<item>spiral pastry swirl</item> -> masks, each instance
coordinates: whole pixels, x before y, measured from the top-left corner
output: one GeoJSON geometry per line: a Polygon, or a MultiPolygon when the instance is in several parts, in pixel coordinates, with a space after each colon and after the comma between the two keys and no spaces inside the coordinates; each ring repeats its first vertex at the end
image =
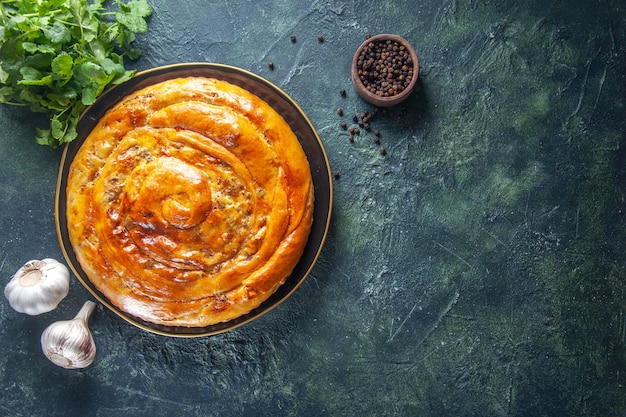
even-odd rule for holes
{"type": "Polygon", "coordinates": [[[307,158],[291,128],[273,108],[256,96],[237,86],[217,79],[192,77],[173,79],[149,86],[126,97],[104,115],[81,146],[70,166],[67,189],[67,212],[69,237],[78,261],[89,280],[109,301],[128,314],[151,323],[170,326],[203,327],[236,318],[251,311],[272,295],[290,274],[302,255],[311,228],[313,207],[313,186],[307,158]]]}

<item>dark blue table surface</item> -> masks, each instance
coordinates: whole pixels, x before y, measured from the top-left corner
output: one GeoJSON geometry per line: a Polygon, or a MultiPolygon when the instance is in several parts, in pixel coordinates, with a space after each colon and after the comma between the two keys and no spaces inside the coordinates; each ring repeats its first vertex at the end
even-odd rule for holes
{"type": "MultiPolygon", "coordinates": [[[[69,295],[54,312],[31,318],[13,311],[5,300],[0,303],[0,415],[21,416],[537,416],[625,416],[626,347],[626,6],[622,0],[415,1],[181,1],[149,0],[154,9],[148,34],[137,39],[143,57],[127,66],[141,70],[180,62],[213,62],[237,66],[269,79],[295,99],[314,124],[326,149],[335,178],[333,216],[326,244],[310,276],[291,298],[261,318],[232,331],[210,337],[187,339],[165,337],[140,330],[99,305],[89,322],[99,351],[94,364],[84,370],[70,371],[54,366],[40,353],[39,336],[52,321],[71,318],[90,295],[73,277],[69,295]],[[352,144],[338,123],[373,107],[356,96],[349,74],[352,54],[367,34],[386,33],[400,34],[415,46],[421,63],[419,86],[408,102],[380,113],[371,126],[381,131],[381,145],[374,143],[374,133],[363,131],[352,144]]],[[[0,276],[4,284],[25,261],[50,257],[64,260],[55,232],[54,197],[61,150],[42,147],[34,142],[34,126],[42,120],[19,108],[0,106],[0,276]]]]}

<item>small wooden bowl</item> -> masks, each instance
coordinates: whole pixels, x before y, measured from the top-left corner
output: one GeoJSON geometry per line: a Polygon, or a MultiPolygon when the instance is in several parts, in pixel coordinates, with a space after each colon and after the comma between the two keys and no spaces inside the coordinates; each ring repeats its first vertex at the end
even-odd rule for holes
{"type": "Polygon", "coordinates": [[[400,103],[409,97],[413,91],[417,81],[419,73],[419,63],[417,55],[414,49],[406,40],[399,36],[391,34],[378,34],[367,39],[358,47],[352,61],[351,74],[353,84],[356,90],[361,97],[370,103],[378,107],[389,107],[400,103]],[[359,76],[358,62],[358,58],[361,52],[369,43],[388,40],[395,41],[404,46],[409,53],[412,61],[412,66],[413,74],[410,83],[399,93],[395,95],[386,97],[377,95],[367,89],[362,82],[359,76]]]}

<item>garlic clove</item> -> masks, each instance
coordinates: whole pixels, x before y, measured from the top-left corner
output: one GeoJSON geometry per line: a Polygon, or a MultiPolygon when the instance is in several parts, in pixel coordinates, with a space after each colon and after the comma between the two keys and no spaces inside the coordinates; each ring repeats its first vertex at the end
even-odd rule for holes
{"type": "Polygon", "coordinates": [[[96,353],[96,346],[88,326],[88,320],[95,308],[96,304],[91,301],[86,301],[74,319],[66,321],[58,321],[52,324],[45,329],[41,336],[41,345],[43,353],[50,361],[59,366],[68,369],[75,369],[84,368],[88,366],[94,361],[96,353]]]}
{"type": "Polygon", "coordinates": [[[41,260],[31,260],[19,269],[5,287],[4,294],[12,308],[21,313],[36,315],[51,311],[69,294],[70,280],[69,271],[65,265],[51,258],[41,260]]]}

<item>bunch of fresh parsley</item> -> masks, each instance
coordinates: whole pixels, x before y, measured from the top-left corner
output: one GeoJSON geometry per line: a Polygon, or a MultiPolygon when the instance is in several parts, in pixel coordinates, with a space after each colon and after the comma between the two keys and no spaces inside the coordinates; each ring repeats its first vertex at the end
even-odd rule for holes
{"type": "Polygon", "coordinates": [[[37,129],[37,143],[56,147],[77,137],[76,127],[81,114],[108,86],[121,83],[132,77],[135,71],[127,70],[124,65],[124,55],[135,60],[141,52],[132,46],[137,34],[148,32],[147,18],[153,11],[147,0],[113,1],[118,10],[110,11],[105,8],[104,0],[0,0],[0,103],[28,106],[32,111],[44,113],[50,117],[51,122],[48,129],[37,129]]]}

